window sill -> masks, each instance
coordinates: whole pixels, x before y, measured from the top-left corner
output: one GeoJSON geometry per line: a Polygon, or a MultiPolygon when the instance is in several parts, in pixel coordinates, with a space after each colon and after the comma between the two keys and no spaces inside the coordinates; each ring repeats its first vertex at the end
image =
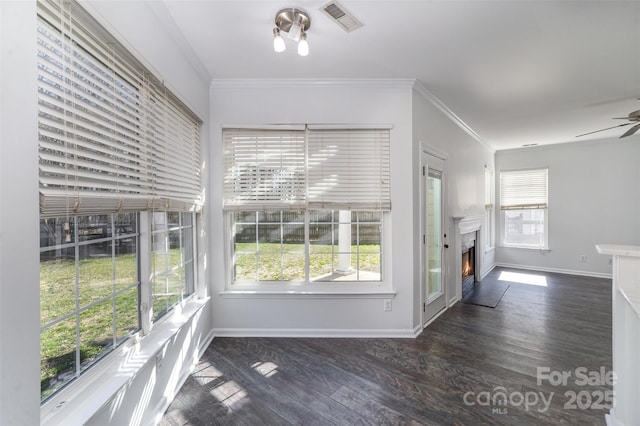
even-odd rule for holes
{"type": "Polygon", "coordinates": [[[143,337],[133,336],[119,348],[99,361],[80,377],[46,401],[41,407],[41,425],[68,424],[85,424],[131,380],[143,366],[155,356],[174,335],[177,331],[195,316],[208,302],[209,298],[195,299],[186,302],[184,306],[178,307],[155,325],[148,335],[143,337]]]}
{"type": "Polygon", "coordinates": [[[534,247],[518,246],[504,245],[499,246],[504,249],[511,249],[522,250],[533,251],[537,251],[541,253],[547,253],[551,251],[551,249],[546,247],[534,247]]]}
{"type": "Polygon", "coordinates": [[[296,290],[286,291],[243,290],[227,290],[219,293],[223,298],[252,299],[259,299],[263,298],[270,299],[343,299],[347,298],[376,299],[394,298],[396,294],[394,290],[368,291],[345,291],[341,292],[335,291],[300,291],[296,290]]]}

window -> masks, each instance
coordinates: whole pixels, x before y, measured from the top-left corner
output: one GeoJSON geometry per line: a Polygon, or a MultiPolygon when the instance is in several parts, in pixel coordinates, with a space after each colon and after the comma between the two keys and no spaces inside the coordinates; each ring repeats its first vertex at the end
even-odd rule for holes
{"type": "Polygon", "coordinates": [[[316,128],[310,126],[306,129],[224,129],[225,160],[224,207],[227,212],[232,243],[230,248],[231,282],[235,284],[270,283],[379,282],[383,280],[382,270],[384,217],[390,209],[389,172],[389,129],[366,128],[362,129],[316,128]]]}
{"type": "Polygon", "coordinates": [[[137,257],[139,244],[138,217],[136,213],[41,219],[40,224],[40,288],[41,310],[41,386],[44,398],[78,375],[140,328],[138,305],[140,284],[137,257]]]}
{"type": "Polygon", "coordinates": [[[349,281],[382,281],[381,269],[382,211],[319,210],[305,211],[296,211],[243,211],[234,213],[234,250],[235,258],[233,276],[234,282],[284,281],[307,282],[349,281]]]}
{"type": "Polygon", "coordinates": [[[504,245],[514,247],[546,249],[548,245],[547,199],[548,195],[548,169],[500,171],[500,198],[503,227],[502,232],[504,245]]]}
{"type": "Polygon", "coordinates": [[[494,174],[493,170],[485,166],[484,172],[485,188],[485,216],[484,233],[485,249],[493,248],[495,243],[494,238],[495,233],[494,228],[495,219],[494,212],[495,197],[494,194],[494,174]]]}
{"type": "Polygon", "coordinates": [[[152,239],[152,260],[151,281],[153,314],[152,320],[156,320],[166,313],[175,305],[194,292],[194,214],[190,212],[153,212],[151,229],[152,239]]]}
{"type": "Polygon", "coordinates": [[[74,1],[42,0],[38,2],[38,27],[37,31],[40,212],[41,366],[41,399],[46,399],[81,375],[134,334],[149,332],[152,323],[194,292],[195,260],[195,223],[201,203],[200,164],[200,120],[151,73],[120,45],[74,1]]]}

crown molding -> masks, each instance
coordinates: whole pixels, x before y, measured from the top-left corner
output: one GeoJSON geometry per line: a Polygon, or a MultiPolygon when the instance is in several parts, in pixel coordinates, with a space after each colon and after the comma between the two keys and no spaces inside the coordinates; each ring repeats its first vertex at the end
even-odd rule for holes
{"type": "Polygon", "coordinates": [[[470,136],[484,147],[494,153],[496,152],[495,148],[485,141],[467,124],[451,110],[437,97],[420,82],[418,80],[414,80],[413,89],[425,99],[437,108],[453,122],[470,136]]]}
{"type": "Polygon", "coordinates": [[[414,87],[415,79],[363,79],[359,78],[349,79],[319,79],[303,78],[301,79],[214,79],[211,81],[210,88],[215,89],[243,89],[266,88],[288,88],[339,87],[347,87],[352,88],[356,87],[369,88],[405,88],[410,89],[414,87]]]}

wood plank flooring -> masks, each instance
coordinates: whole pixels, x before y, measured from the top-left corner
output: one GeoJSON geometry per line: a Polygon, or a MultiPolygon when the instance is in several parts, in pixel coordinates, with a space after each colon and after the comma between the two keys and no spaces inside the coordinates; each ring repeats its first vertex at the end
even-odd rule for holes
{"type": "Polygon", "coordinates": [[[416,339],[216,338],[161,420],[161,425],[360,425],[604,425],[609,406],[604,399],[611,386],[594,382],[596,372],[611,370],[611,280],[496,268],[483,281],[497,280],[502,271],[545,276],[547,287],[512,282],[496,309],[457,303],[433,323],[416,339]],[[551,372],[569,372],[563,384],[545,379],[538,383],[538,366],[551,372]],[[584,385],[583,372],[593,380],[584,385]]]}

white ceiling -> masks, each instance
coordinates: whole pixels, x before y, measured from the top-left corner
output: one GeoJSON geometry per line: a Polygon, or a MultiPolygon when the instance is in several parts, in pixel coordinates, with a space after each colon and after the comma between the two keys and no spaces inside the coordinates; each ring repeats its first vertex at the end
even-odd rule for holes
{"type": "Polygon", "coordinates": [[[624,123],[613,119],[640,108],[640,1],[502,1],[340,0],[341,4],[365,25],[348,34],[319,10],[327,1],[303,0],[228,0],[163,0],[166,24],[214,79],[335,78],[416,78],[485,141],[497,149],[515,148],[527,144],[549,144],[620,136],[628,127],[615,129],[576,139],[579,134],[624,123]],[[310,56],[299,57],[293,44],[287,40],[288,51],[277,55],[271,47],[275,13],[285,7],[303,8],[312,16],[309,34],[310,56]]]}

